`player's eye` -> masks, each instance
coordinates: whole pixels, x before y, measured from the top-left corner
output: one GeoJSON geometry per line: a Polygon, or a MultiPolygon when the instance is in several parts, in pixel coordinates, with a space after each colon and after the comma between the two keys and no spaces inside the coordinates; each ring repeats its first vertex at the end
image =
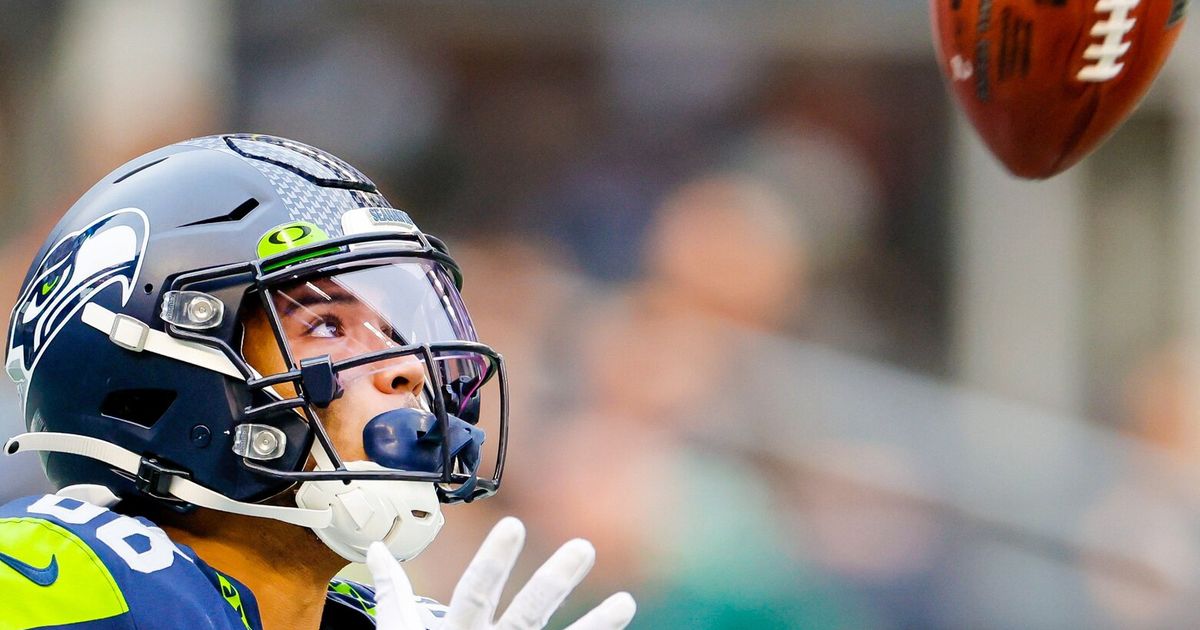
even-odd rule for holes
{"type": "Polygon", "coordinates": [[[332,315],[326,315],[315,319],[306,325],[305,336],[325,339],[343,337],[344,332],[341,320],[337,317],[332,315]]]}

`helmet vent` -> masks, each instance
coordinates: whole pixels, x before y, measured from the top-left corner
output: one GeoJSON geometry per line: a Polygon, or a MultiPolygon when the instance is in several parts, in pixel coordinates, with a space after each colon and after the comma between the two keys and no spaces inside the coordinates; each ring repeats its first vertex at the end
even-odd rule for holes
{"type": "Polygon", "coordinates": [[[136,168],[122,175],[112,182],[113,184],[117,184],[134,175],[158,164],[168,159],[168,156],[136,168]]]}
{"type": "Polygon", "coordinates": [[[233,222],[241,220],[245,217],[259,205],[259,201],[254,198],[249,198],[227,214],[212,217],[179,226],[180,227],[187,227],[217,223],[224,222],[233,222]]]}
{"type": "Polygon", "coordinates": [[[176,392],[163,389],[126,389],[109,392],[101,404],[100,413],[105,416],[134,423],[147,428],[152,427],[165,413],[176,398],[176,392]]]}
{"type": "Polygon", "coordinates": [[[378,193],[376,186],[355,169],[337,158],[315,148],[282,138],[253,134],[239,134],[224,137],[225,143],[232,151],[245,158],[266,162],[291,172],[318,186],[372,193],[378,193]],[[331,173],[335,177],[324,177],[309,170],[314,165],[331,173]],[[276,148],[274,157],[267,154],[270,148],[276,148]],[[292,161],[286,161],[290,157],[292,161]]]}

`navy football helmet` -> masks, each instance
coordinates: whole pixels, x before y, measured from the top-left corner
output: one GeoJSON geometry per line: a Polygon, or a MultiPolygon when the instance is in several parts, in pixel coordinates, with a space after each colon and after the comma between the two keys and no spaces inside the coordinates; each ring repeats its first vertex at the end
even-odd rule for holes
{"type": "MultiPolygon", "coordinates": [[[[430,495],[398,509],[426,519],[442,503],[470,501],[493,494],[501,484],[507,433],[507,381],[501,356],[478,340],[461,297],[461,272],[441,241],[420,231],[405,212],[391,207],[370,180],[340,159],[313,147],[277,137],[240,134],[199,138],[169,146],[126,163],[89,190],[61,220],[35,258],[11,316],[5,369],[19,387],[28,432],[9,441],[6,452],[41,451],[48,478],[59,487],[103,486],[116,497],[149,497],[183,510],[198,506],[271,518],[314,528],[319,535],[346,513],[359,529],[365,517],[333,496],[352,483],[419,482],[430,495]],[[346,462],[330,438],[323,416],[353,381],[396,361],[409,361],[425,371],[412,404],[377,414],[363,430],[365,461],[346,462]],[[270,332],[281,360],[273,374],[248,359],[244,343],[248,318],[259,318],[270,332]],[[353,301],[363,321],[344,324],[314,315],[322,303],[353,301]],[[294,508],[264,501],[298,485],[316,488],[294,508]],[[297,327],[326,345],[299,352],[288,329],[297,327]]],[[[340,550],[356,561],[369,539],[340,550]]],[[[394,536],[395,523],[387,520],[371,536],[394,536]]]]}

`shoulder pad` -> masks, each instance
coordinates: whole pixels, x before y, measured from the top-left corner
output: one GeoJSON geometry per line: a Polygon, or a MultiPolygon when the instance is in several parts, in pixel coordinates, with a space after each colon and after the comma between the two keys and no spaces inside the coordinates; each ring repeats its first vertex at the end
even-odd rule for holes
{"type": "Polygon", "coordinates": [[[190,627],[198,615],[213,621],[212,629],[244,630],[251,627],[214,586],[189,548],[176,546],[161,529],[144,519],[125,516],[93,504],[56,495],[18,499],[0,507],[0,589],[7,604],[0,608],[0,627],[28,628],[108,621],[95,627],[116,628],[154,627],[190,627]]]}

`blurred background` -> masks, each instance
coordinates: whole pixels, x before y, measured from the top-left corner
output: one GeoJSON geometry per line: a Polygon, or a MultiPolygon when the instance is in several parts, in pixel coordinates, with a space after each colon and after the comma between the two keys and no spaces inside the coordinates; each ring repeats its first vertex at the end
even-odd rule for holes
{"type": "MultiPolygon", "coordinates": [[[[1082,165],[1047,182],[1025,183],[1006,176],[950,103],[934,60],[925,2],[915,0],[680,2],[512,0],[454,2],[0,1],[0,264],[0,302],[7,313],[33,252],[62,212],[95,180],[141,152],[190,137],[235,130],[282,135],[325,148],[358,166],[428,231],[445,237],[466,272],[465,294],[482,337],[507,356],[514,386],[512,442],[504,490],[490,501],[447,509],[448,524],[435,545],[407,567],[419,592],[444,601],[482,536],[502,514],[518,515],[531,529],[523,575],[569,537],[588,536],[600,551],[597,568],[567,606],[579,612],[616,589],[630,589],[640,601],[636,628],[1162,628],[1200,626],[1200,296],[1200,35],[1189,25],[1151,95],[1125,127],[1082,165]]],[[[46,489],[35,457],[0,458],[0,501],[46,489]]],[[[23,430],[12,389],[2,388],[0,437],[23,430]]]]}

